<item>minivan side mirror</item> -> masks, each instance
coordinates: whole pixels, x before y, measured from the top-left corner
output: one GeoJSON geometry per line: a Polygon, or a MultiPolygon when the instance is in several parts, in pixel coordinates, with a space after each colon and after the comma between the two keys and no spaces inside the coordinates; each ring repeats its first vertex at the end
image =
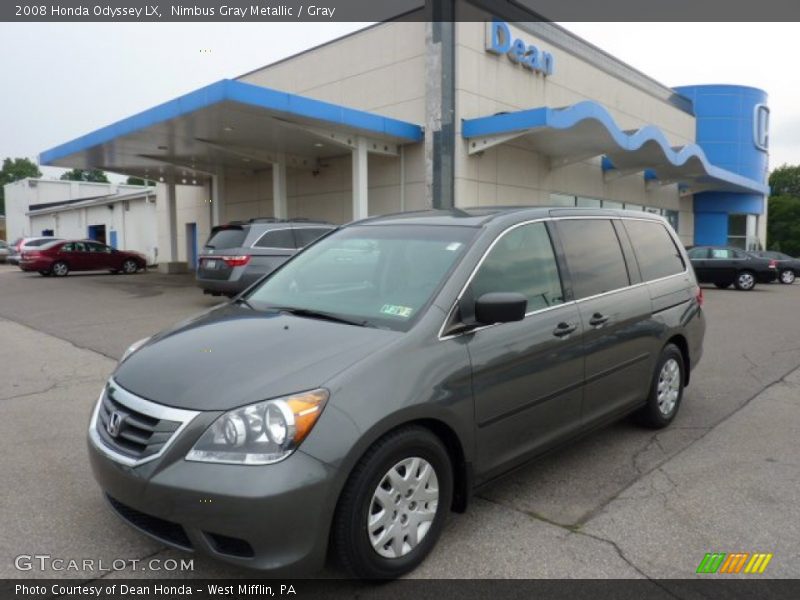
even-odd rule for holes
{"type": "Polygon", "coordinates": [[[484,294],[478,298],[475,304],[475,317],[476,321],[482,324],[489,325],[497,323],[504,323],[523,320],[527,309],[527,301],[526,297],[519,293],[513,292],[493,292],[484,294]]]}

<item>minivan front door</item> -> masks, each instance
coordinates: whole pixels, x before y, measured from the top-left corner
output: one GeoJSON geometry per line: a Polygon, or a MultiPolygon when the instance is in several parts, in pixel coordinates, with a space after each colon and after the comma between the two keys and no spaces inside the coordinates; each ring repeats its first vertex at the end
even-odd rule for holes
{"type": "Polygon", "coordinates": [[[462,306],[488,292],[515,292],[523,294],[528,299],[527,316],[523,321],[480,327],[466,336],[473,374],[472,380],[475,409],[477,452],[476,472],[479,480],[490,478],[533,454],[543,450],[579,428],[584,364],[582,349],[582,327],[579,313],[574,303],[565,304],[559,273],[547,227],[541,221],[511,228],[499,237],[476,273],[462,300],[462,306]]]}

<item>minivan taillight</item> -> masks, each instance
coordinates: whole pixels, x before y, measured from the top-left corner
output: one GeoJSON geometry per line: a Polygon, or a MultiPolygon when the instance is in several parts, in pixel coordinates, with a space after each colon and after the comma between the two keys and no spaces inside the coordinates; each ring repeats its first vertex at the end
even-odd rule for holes
{"type": "Polygon", "coordinates": [[[769,261],[769,268],[776,269],[777,267],[777,260],[773,259],[769,261]]]}
{"type": "Polygon", "coordinates": [[[222,259],[226,264],[227,266],[232,267],[244,266],[244,265],[248,264],[251,257],[250,255],[241,255],[243,256],[222,257],[222,259]]]}
{"type": "Polygon", "coordinates": [[[699,285],[696,289],[695,298],[698,305],[698,306],[702,307],[704,303],[704,297],[703,290],[699,285]]]}

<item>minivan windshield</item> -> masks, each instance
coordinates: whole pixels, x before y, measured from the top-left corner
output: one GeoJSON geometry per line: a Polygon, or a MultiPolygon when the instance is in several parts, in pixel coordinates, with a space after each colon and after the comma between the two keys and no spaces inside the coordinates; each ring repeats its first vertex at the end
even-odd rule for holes
{"type": "Polygon", "coordinates": [[[299,254],[247,295],[248,304],[257,309],[283,309],[302,316],[317,316],[361,324],[406,331],[423,311],[451,270],[458,262],[477,231],[471,227],[419,225],[374,225],[350,226],[329,235],[299,254]]]}

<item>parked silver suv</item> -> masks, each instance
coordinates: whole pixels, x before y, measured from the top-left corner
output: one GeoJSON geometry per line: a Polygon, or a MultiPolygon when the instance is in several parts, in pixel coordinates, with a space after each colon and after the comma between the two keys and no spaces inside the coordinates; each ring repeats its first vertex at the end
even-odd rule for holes
{"type": "Polygon", "coordinates": [[[301,249],[335,228],[332,224],[322,221],[299,219],[284,220],[272,218],[257,218],[245,222],[235,221],[225,225],[214,227],[200,255],[196,276],[197,285],[207,294],[234,296],[247,288],[263,276],[270,273],[301,249]]]}

